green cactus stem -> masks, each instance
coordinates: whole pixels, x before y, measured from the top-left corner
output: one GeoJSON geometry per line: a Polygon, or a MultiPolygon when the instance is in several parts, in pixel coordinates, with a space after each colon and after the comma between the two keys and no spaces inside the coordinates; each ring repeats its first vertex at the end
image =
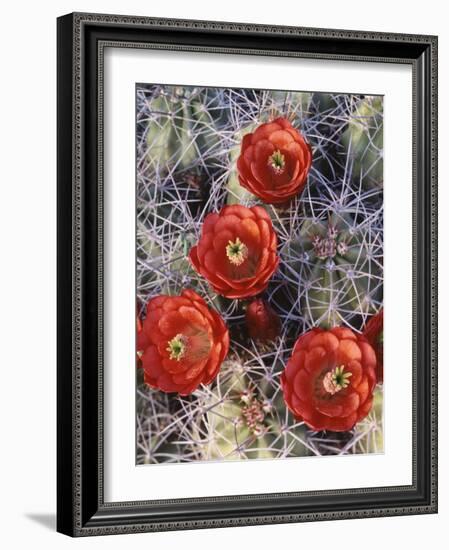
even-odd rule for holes
{"type": "Polygon", "coordinates": [[[220,142],[218,134],[222,113],[216,97],[207,91],[167,86],[160,89],[158,94],[150,100],[149,105],[151,118],[147,126],[146,139],[148,147],[148,160],[154,172],[163,173],[170,170],[181,171],[192,169],[202,170],[206,161],[211,167],[216,160],[215,155],[219,154],[219,148],[220,142]]]}
{"type": "Polygon", "coordinates": [[[375,304],[381,300],[382,294],[381,276],[382,260],[376,241],[376,235],[371,234],[370,227],[365,224],[358,224],[352,215],[332,213],[328,219],[315,220],[306,218],[301,224],[299,232],[292,240],[288,249],[288,256],[284,263],[287,270],[300,274],[300,305],[302,314],[314,326],[318,325],[327,328],[341,324],[354,315],[366,314],[373,311],[375,304]]]}
{"type": "MultiPolygon", "coordinates": [[[[217,388],[211,390],[205,407],[207,411],[204,416],[208,443],[205,450],[207,458],[233,460],[244,458],[275,458],[283,455],[287,444],[292,456],[304,456],[310,453],[300,441],[301,435],[305,438],[305,426],[297,427],[295,432],[296,440],[285,420],[291,416],[287,410],[279,388],[279,380],[277,376],[273,378],[257,376],[251,369],[234,360],[224,363],[217,388]]],[[[289,418],[290,425],[295,424],[294,418],[289,418]]]]}
{"type": "Polygon", "coordinates": [[[357,184],[361,184],[366,188],[378,188],[383,186],[383,102],[381,97],[369,97],[356,102],[347,128],[343,134],[341,141],[346,149],[346,154],[352,166],[350,172],[352,180],[357,184]]]}

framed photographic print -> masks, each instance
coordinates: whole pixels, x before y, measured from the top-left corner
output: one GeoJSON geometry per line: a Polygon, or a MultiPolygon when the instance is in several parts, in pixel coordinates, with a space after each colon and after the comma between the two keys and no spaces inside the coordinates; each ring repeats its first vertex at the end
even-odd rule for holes
{"type": "Polygon", "coordinates": [[[437,160],[437,37],[426,36],[72,13],[58,19],[58,531],[78,536],[426,513],[437,512],[436,232],[437,160]]]}

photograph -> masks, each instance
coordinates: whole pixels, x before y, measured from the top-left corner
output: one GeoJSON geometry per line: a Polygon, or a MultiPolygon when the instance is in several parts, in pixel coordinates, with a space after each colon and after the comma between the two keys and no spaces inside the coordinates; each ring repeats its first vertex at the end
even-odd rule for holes
{"type": "Polygon", "coordinates": [[[208,87],[177,84],[136,83],[136,362],[128,367],[136,370],[136,465],[213,461],[380,454],[384,452],[383,291],[384,212],[383,179],[383,96],[313,90],[299,91],[208,87]]]}

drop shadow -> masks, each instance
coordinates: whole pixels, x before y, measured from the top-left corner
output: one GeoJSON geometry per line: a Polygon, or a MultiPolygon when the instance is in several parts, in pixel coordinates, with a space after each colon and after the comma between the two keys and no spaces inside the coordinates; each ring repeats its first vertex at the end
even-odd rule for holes
{"type": "Polygon", "coordinates": [[[28,513],[24,516],[33,521],[39,524],[52,531],[56,531],[56,514],[46,513],[48,514],[42,513],[28,513]]]}

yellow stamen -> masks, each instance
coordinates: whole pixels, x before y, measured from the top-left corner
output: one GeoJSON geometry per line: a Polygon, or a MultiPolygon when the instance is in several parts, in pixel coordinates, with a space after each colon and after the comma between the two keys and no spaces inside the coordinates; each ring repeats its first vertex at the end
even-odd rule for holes
{"type": "Polygon", "coordinates": [[[168,347],[165,349],[170,352],[170,359],[180,361],[185,354],[187,347],[187,338],[182,334],[178,334],[168,342],[168,347]]]}
{"type": "Polygon", "coordinates": [[[236,266],[240,266],[246,259],[248,255],[248,249],[246,245],[237,237],[234,242],[230,241],[226,247],[226,254],[230,262],[236,266]]]}
{"type": "Polygon", "coordinates": [[[323,385],[325,390],[332,395],[349,386],[350,382],[349,378],[352,376],[352,372],[344,372],[345,365],[342,365],[328,372],[323,379],[323,385]]]}
{"type": "Polygon", "coordinates": [[[285,156],[278,150],[277,150],[269,157],[268,162],[269,166],[277,173],[281,173],[284,169],[285,165],[285,156]]]}

